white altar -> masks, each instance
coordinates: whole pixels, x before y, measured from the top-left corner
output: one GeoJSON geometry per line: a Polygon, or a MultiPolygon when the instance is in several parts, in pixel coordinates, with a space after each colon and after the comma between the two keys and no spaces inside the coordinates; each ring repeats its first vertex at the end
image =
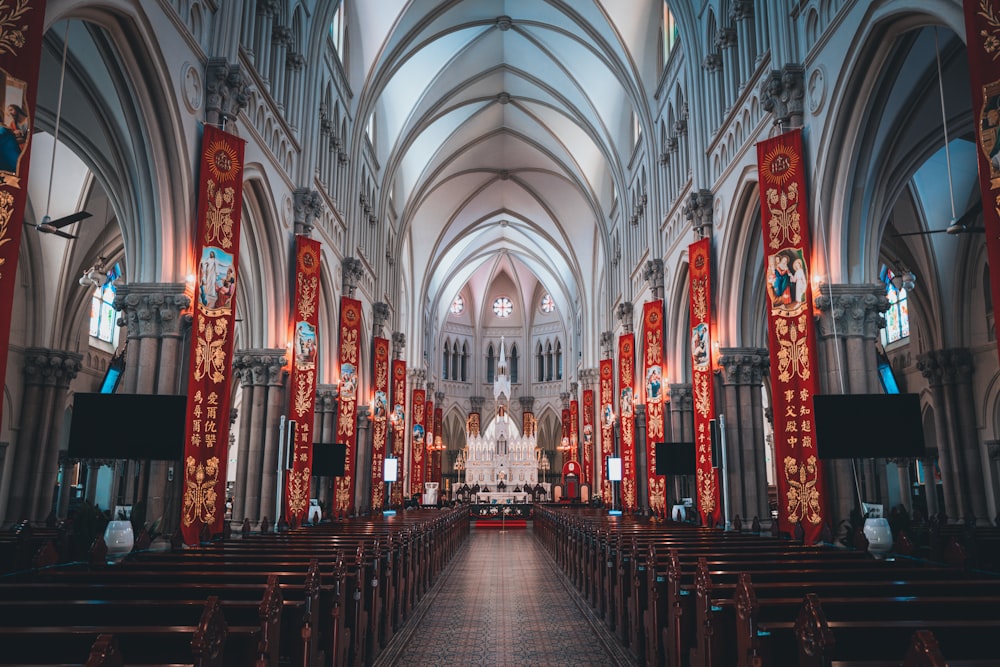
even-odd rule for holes
{"type": "Polygon", "coordinates": [[[476,494],[476,502],[488,504],[505,504],[526,503],[531,502],[530,498],[530,494],[522,492],[517,493],[499,492],[490,492],[482,493],[476,494]]]}

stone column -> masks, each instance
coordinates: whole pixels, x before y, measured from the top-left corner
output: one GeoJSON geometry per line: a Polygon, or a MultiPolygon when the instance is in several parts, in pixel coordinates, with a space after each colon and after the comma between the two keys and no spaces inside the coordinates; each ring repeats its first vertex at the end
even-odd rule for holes
{"type": "Polygon", "coordinates": [[[951,520],[973,516],[978,520],[988,519],[985,491],[985,477],[979,448],[972,391],[972,354],[966,347],[928,352],[918,357],[918,367],[928,381],[934,403],[935,428],[939,447],[938,451],[944,487],[945,511],[951,520]]]}
{"type": "MultiPolygon", "coordinates": [[[[668,385],[670,398],[669,411],[669,420],[672,442],[687,442],[694,443],[693,400],[693,391],[691,383],[676,383],[668,385]]],[[[680,497],[687,497],[691,495],[687,479],[682,475],[673,475],[668,484],[672,484],[675,499],[679,501],[680,497]]]]}
{"type": "Polygon", "coordinates": [[[25,350],[23,371],[25,387],[21,406],[20,427],[13,449],[7,453],[12,466],[11,487],[7,508],[7,522],[11,523],[26,519],[33,521],[43,521],[53,507],[53,493],[57,479],[59,460],[59,444],[69,384],[81,367],[82,355],[71,352],[41,348],[29,348],[25,350]]]}
{"type": "MultiPolygon", "coordinates": [[[[236,118],[241,110],[245,108],[249,101],[249,77],[244,76],[239,64],[230,64],[225,58],[217,57],[210,59],[206,68],[206,123],[223,128],[227,122],[236,118]]],[[[262,77],[266,77],[266,71],[259,71],[262,77]]]]}
{"type": "Polygon", "coordinates": [[[253,43],[259,46],[259,51],[255,52],[257,72],[261,79],[265,90],[270,90],[270,83],[268,79],[271,59],[271,37],[274,24],[274,18],[277,12],[278,5],[277,0],[257,0],[257,19],[255,23],[256,31],[253,43]]]}
{"type": "Polygon", "coordinates": [[[358,515],[367,514],[371,509],[371,495],[372,473],[371,469],[372,445],[372,430],[370,426],[370,407],[366,405],[357,405],[357,439],[355,479],[355,508],[358,515]]]}
{"type": "Polygon", "coordinates": [[[234,495],[233,520],[240,521],[247,518],[256,523],[265,515],[273,522],[275,470],[277,462],[277,437],[280,424],[280,408],[283,395],[284,366],[287,362],[284,348],[271,349],[243,349],[234,354],[234,368],[240,375],[243,385],[237,455],[237,471],[234,495]],[[263,492],[265,468],[271,468],[270,500],[263,492]],[[265,467],[265,441],[272,446],[273,461],[265,467]],[[276,416],[273,412],[276,405],[279,411],[276,416]]]}
{"type": "MultiPolygon", "coordinates": [[[[336,385],[318,385],[317,390],[314,432],[316,436],[316,441],[325,445],[335,444],[336,413],[339,393],[336,385]]],[[[314,486],[317,490],[317,497],[325,507],[331,508],[333,478],[326,476],[316,476],[314,480],[314,486]]]]}
{"type": "Polygon", "coordinates": [[[647,452],[647,441],[646,408],[645,404],[634,404],[635,426],[636,482],[637,507],[644,514],[649,514],[649,505],[648,492],[649,488],[648,479],[649,470],[647,452]]]}
{"type": "Polygon", "coordinates": [[[284,489],[277,489],[277,467],[279,463],[279,444],[281,425],[281,417],[285,409],[285,383],[289,373],[284,368],[288,362],[284,355],[276,359],[272,356],[267,367],[267,393],[264,429],[264,446],[261,481],[260,516],[267,516],[275,520],[279,519],[276,515],[277,493],[282,493],[284,489]]]}
{"type": "Polygon", "coordinates": [[[752,57],[754,52],[758,52],[756,43],[752,43],[751,38],[755,36],[752,27],[754,9],[752,0],[735,0],[730,9],[730,19],[736,24],[736,41],[738,46],[739,62],[739,86],[741,91],[755,70],[755,64],[752,57]]]}
{"type": "Polygon", "coordinates": [[[730,491],[729,520],[738,515],[745,520],[757,517],[765,527],[769,525],[771,517],[768,504],[766,460],[762,390],[763,377],[769,371],[769,360],[766,348],[722,348],[719,363],[723,370],[723,408],[726,421],[725,436],[728,468],[725,472],[730,491]]]}
{"type": "Polygon", "coordinates": [[[293,191],[293,209],[294,231],[297,235],[311,236],[314,225],[321,214],[323,209],[322,199],[317,191],[307,188],[299,188],[293,191]]]}
{"type": "Polygon", "coordinates": [[[919,463],[923,468],[924,487],[928,518],[937,514],[941,510],[938,506],[937,487],[935,464],[936,457],[928,456],[919,460],[919,463]]]}
{"type": "Polygon", "coordinates": [[[695,192],[690,193],[689,201],[683,206],[683,212],[691,227],[699,238],[711,234],[713,226],[714,204],[712,192],[706,189],[701,189],[695,192]]]}
{"type": "MultiPolygon", "coordinates": [[[[883,322],[883,314],[889,305],[882,284],[834,285],[823,284],[815,301],[817,312],[818,375],[821,393],[830,394],[858,394],[879,392],[875,341],[883,322]]],[[[866,461],[826,460],[824,465],[830,511],[834,513],[830,525],[835,528],[849,519],[851,510],[859,505],[861,497],[876,498],[873,482],[876,477],[885,478],[885,466],[872,458],[866,461]],[[859,466],[868,465],[867,489],[860,488],[859,466]]],[[[822,449],[822,441],[817,446],[822,449]]]]}

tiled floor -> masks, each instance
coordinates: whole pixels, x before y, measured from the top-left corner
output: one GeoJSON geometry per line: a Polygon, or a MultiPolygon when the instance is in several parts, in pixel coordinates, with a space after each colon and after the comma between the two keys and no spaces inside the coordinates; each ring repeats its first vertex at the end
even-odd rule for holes
{"type": "Polygon", "coordinates": [[[577,595],[557,569],[555,563],[533,535],[530,526],[526,529],[475,529],[440,578],[375,663],[380,667],[462,667],[473,666],[506,667],[630,667],[637,664],[577,595]]]}

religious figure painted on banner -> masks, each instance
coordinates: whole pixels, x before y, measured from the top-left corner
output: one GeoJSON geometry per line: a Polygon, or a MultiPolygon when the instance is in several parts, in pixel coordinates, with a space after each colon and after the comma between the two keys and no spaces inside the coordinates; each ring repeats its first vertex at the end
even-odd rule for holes
{"type": "Polygon", "coordinates": [[[632,387],[626,387],[621,390],[620,404],[622,417],[633,416],[633,391],[632,387]]]}
{"type": "Polygon", "coordinates": [[[392,420],[397,424],[401,426],[404,424],[405,418],[405,412],[403,404],[395,404],[394,406],[392,420]]]}
{"type": "Polygon", "coordinates": [[[379,390],[375,392],[373,411],[374,415],[374,419],[378,420],[387,418],[387,397],[384,391],[379,390]]]}
{"type": "Polygon", "coordinates": [[[26,108],[25,97],[28,86],[25,82],[8,75],[5,71],[1,70],[4,82],[4,96],[2,101],[4,112],[4,120],[0,130],[0,172],[12,174],[17,174],[19,160],[28,143],[31,123],[26,108]]]}
{"type": "Polygon", "coordinates": [[[235,271],[233,267],[233,255],[213,246],[205,246],[203,250],[199,270],[198,299],[202,307],[207,310],[214,310],[231,308],[231,291],[235,286],[235,271]]]}
{"type": "Polygon", "coordinates": [[[355,398],[357,385],[357,378],[355,366],[349,363],[343,363],[341,369],[341,376],[339,394],[341,400],[352,400],[355,398]]]}
{"type": "Polygon", "coordinates": [[[660,365],[653,365],[647,368],[646,375],[646,399],[647,403],[660,403],[662,399],[662,369],[660,365]]]}
{"type": "Polygon", "coordinates": [[[304,321],[300,321],[296,323],[295,349],[296,365],[300,368],[306,368],[315,366],[317,355],[317,351],[316,328],[308,322],[304,321]]]}
{"type": "Polygon", "coordinates": [[[583,439],[585,446],[589,446],[593,440],[593,425],[589,424],[585,424],[583,427],[583,439]]]}
{"type": "Polygon", "coordinates": [[[692,362],[694,367],[698,369],[703,369],[707,367],[709,360],[708,347],[709,349],[708,332],[708,327],[706,323],[702,322],[692,328],[691,344],[692,350],[692,362]]]}
{"type": "Polygon", "coordinates": [[[613,424],[614,420],[614,412],[613,407],[610,403],[603,405],[602,412],[602,419],[605,426],[609,427],[613,424]]]}
{"type": "Polygon", "coordinates": [[[795,248],[785,248],[768,257],[768,293],[771,302],[772,310],[786,316],[794,316],[801,312],[806,304],[808,284],[808,268],[801,249],[795,248]]]}
{"type": "Polygon", "coordinates": [[[419,424],[415,424],[413,427],[413,445],[423,445],[425,438],[425,430],[423,425],[419,424]]]}
{"type": "Polygon", "coordinates": [[[1000,80],[983,86],[983,104],[980,121],[979,138],[980,148],[989,161],[991,190],[1000,188],[1000,139],[1000,97],[1000,80]]]}

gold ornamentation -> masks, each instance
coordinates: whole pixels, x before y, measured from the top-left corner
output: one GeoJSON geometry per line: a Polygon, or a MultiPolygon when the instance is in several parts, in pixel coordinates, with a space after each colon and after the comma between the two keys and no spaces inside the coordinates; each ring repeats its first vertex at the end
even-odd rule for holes
{"type": "Polygon", "coordinates": [[[710,374],[705,372],[695,372],[693,375],[694,384],[692,393],[693,397],[694,408],[698,414],[705,418],[710,418],[711,414],[711,402],[712,396],[710,384],[710,374]]]}
{"type": "Polygon", "coordinates": [[[803,521],[816,525],[822,522],[822,517],[819,494],[817,487],[818,477],[818,468],[816,456],[811,456],[801,464],[789,455],[784,458],[784,468],[786,481],[788,485],[787,496],[787,513],[793,523],[803,521]]]}
{"type": "Polygon", "coordinates": [[[310,370],[307,371],[300,371],[296,373],[297,384],[295,396],[293,402],[295,412],[299,416],[305,415],[312,407],[313,403],[314,371],[310,370]]]}
{"type": "Polygon", "coordinates": [[[698,503],[703,516],[708,517],[714,514],[716,507],[716,502],[715,498],[716,494],[715,476],[713,468],[706,470],[699,467],[697,470],[698,503]]]}
{"type": "Polygon", "coordinates": [[[778,369],[778,378],[781,383],[791,382],[793,374],[805,381],[811,377],[808,340],[806,334],[807,320],[803,314],[794,325],[790,326],[787,320],[782,318],[775,318],[775,327],[776,335],[780,348],[777,353],[778,369]]]}
{"type": "Polygon", "coordinates": [[[197,342],[194,375],[196,381],[200,382],[207,375],[212,382],[217,383],[223,382],[225,378],[226,362],[226,354],[224,348],[228,334],[228,319],[223,317],[213,319],[199,318],[199,338],[197,342]]]}
{"type": "Polygon", "coordinates": [[[207,183],[207,202],[205,218],[205,244],[210,245],[217,243],[223,248],[230,248],[233,244],[232,238],[234,225],[233,214],[235,206],[235,191],[233,187],[227,187],[216,191],[216,183],[210,179],[207,183]]]}
{"type": "Polygon", "coordinates": [[[308,507],[309,483],[311,475],[311,471],[307,466],[301,470],[293,470],[288,472],[288,508],[289,514],[297,516],[304,515],[308,507]]]}
{"type": "MultiPolygon", "coordinates": [[[[0,248],[13,240],[9,234],[9,223],[14,210],[13,207],[14,197],[9,193],[4,191],[0,191],[0,248]]],[[[0,256],[0,268],[5,264],[6,259],[0,256]]],[[[3,273],[0,273],[1,278],[3,273]]]]}
{"type": "Polygon", "coordinates": [[[223,140],[215,140],[210,144],[205,152],[208,170],[213,178],[224,183],[233,180],[241,172],[237,152],[230,142],[223,140]]]}
{"type": "Polygon", "coordinates": [[[342,400],[340,404],[340,415],[338,429],[338,434],[342,435],[353,436],[355,429],[355,401],[342,400]]]}
{"type": "Polygon", "coordinates": [[[203,463],[198,462],[193,456],[188,456],[186,462],[182,520],[185,526],[190,526],[197,521],[206,524],[214,524],[216,516],[216,506],[217,498],[216,487],[218,483],[219,467],[219,458],[211,457],[203,463]]]}
{"type": "Polygon", "coordinates": [[[352,475],[349,474],[337,479],[337,487],[335,493],[335,509],[339,511],[346,512],[349,510],[353,502],[353,484],[352,475]]]}
{"type": "Polygon", "coordinates": [[[30,0],[19,0],[13,7],[8,7],[6,3],[0,4],[0,55],[9,53],[13,54],[18,49],[22,48],[26,43],[26,34],[28,27],[26,15],[31,9],[30,0]]]}
{"type": "Polygon", "coordinates": [[[666,496],[665,487],[665,478],[661,476],[649,479],[649,504],[651,509],[658,513],[664,509],[666,496]]]}
{"type": "Polygon", "coordinates": [[[358,355],[358,336],[359,334],[358,329],[346,326],[342,328],[340,348],[343,362],[356,363],[358,355]]]}
{"type": "Polygon", "coordinates": [[[300,271],[297,282],[299,289],[298,307],[301,320],[310,320],[316,311],[318,284],[318,277],[314,275],[308,278],[300,271]]]}
{"type": "Polygon", "coordinates": [[[989,29],[980,30],[980,34],[983,38],[983,49],[994,61],[1000,58],[1000,20],[990,5],[989,0],[980,0],[977,14],[983,18],[989,29]]]}
{"type": "Polygon", "coordinates": [[[780,192],[774,188],[769,188],[766,193],[768,206],[771,217],[768,222],[769,247],[776,249],[784,245],[798,245],[801,241],[801,235],[800,214],[798,210],[799,195],[797,183],[791,183],[786,192],[780,192]]]}
{"type": "Polygon", "coordinates": [[[707,295],[706,291],[707,281],[707,276],[699,279],[692,281],[691,288],[693,293],[692,306],[692,313],[698,324],[707,321],[707,295]]]}

